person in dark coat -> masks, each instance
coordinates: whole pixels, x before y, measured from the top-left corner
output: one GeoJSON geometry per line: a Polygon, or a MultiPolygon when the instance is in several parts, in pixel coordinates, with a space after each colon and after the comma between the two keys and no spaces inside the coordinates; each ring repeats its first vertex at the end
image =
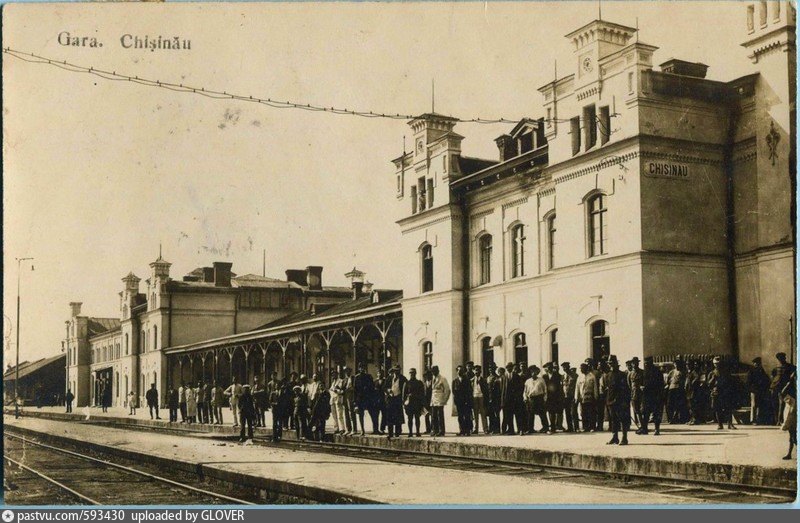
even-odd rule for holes
{"type": "Polygon", "coordinates": [[[72,410],[72,403],[74,400],[74,394],[70,391],[72,390],[68,389],[65,398],[66,408],[66,412],[71,414],[72,410]]]}
{"type": "Polygon", "coordinates": [[[488,369],[488,374],[486,379],[487,391],[487,410],[489,421],[489,434],[500,434],[500,388],[496,368],[496,366],[493,362],[488,369]]]}
{"type": "Polygon", "coordinates": [[[373,408],[376,413],[376,417],[380,417],[377,433],[383,435],[387,427],[386,412],[386,389],[387,381],[385,369],[379,368],[377,376],[373,383],[373,408]]]}
{"type": "Polygon", "coordinates": [[[750,395],[751,405],[751,423],[758,425],[766,425],[773,424],[771,404],[771,398],[769,393],[770,379],[762,365],[761,357],[757,357],[752,360],[752,367],[749,369],[746,380],[746,385],[750,395]]]}
{"type": "Polygon", "coordinates": [[[388,438],[399,437],[402,433],[402,426],[404,422],[402,394],[407,380],[402,374],[399,365],[395,365],[390,372],[386,387],[386,413],[388,432],[388,438]]]}
{"type": "MultiPolygon", "coordinates": [[[[317,441],[324,441],[325,426],[331,412],[330,401],[330,395],[324,382],[317,374],[314,374],[312,383],[309,388],[310,424],[312,438],[317,441]]],[[[361,417],[363,423],[363,413],[361,417]]]]}
{"type": "Polygon", "coordinates": [[[642,435],[649,434],[648,424],[652,414],[655,429],[654,435],[660,435],[660,427],[663,409],[664,383],[663,374],[654,364],[652,355],[644,358],[644,368],[642,372],[642,409],[640,417],[640,428],[636,433],[642,435]]]}
{"type": "Polygon", "coordinates": [[[641,397],[643,373],[641,368],[639,366],[639,358],[635,356],[630,361],[630,369],[627,375],[628,385],[631,392],[631,407],[633,411],[633,421],[639,426],[641,426],[640,414],[642,401],[641,397]]]}
{"type": "Polygon", "coordinates": [[[112,406],[112,387],[110,383],[105,385],[103,393],[103,412],[108,412],[108,407],[112,406]]]}
{"type": "Polygon", "coordinates": [[[287,392],[288,387],[284,381],[278,380],[277,373],[273,373],[273,378],[269,383],[267,388],[268,392],[268,400],[272,414],[272,438],[273,442],[279,442],[282,438],[283,424],[283,420],[289,407],[290,392],[287,392]]]}
{"type": "Polygon", "coordinates": [[[627,377],[620,369],[616,356],[610,355],[608,361],[610,371],[603,377],[606,381],[606,403],[610,417],[610,421],[612,437],[608,444],[628,445],[627,435],[630,427],[630,390],[628,386],[627,377]],[[622,430],[622,438],[620,441],[618,433],[622,430]]]}
{"type": "Polygon", "coordinates": [[[301,385],[295,385],[293,388],[293,414],[294,424],[296,432],[296,436],[298,440],[305,441],[308,430],[309,412],[309,405],[308,398],[301,385]]]}
{"type": "Polygon", "coordinates": [[[499,399],[499,406],[502,413],[501,434],[507,435],[515,433],[513,417],[514,411],[514,400],[510,391],[510,374],[513,374],[513,364],[508,364],[505,369],[502,367],[498,368],[498,377],[496,381],[496,385],[498,389],[499,399]]]}
{"type": "Polygon", "coordinates": [[[783,352],[778,352],[775,356],[778,361],[778,365],[773,369],[771,377],[770,390],[772,398],[772,403],[775,410],[775,423],[781,425],[784,419],[783,414],[784,414],[785,404],[782,397],[782,392],[790,380],[790,376],[796,372],[796,367],[787,361],[787,355],[783,352]]]}
{"type": "Polygon", "coordinates": [[[689,407],[689,425],[699,424],[705,422],[705,417],[702,411],[702,393],[701,389],[703,381],[696,362],[690,359],[687,363],[686,390],[686,396],[689,407]]]}
{"type": "Polygon", "coordinates": [[[364,363],[359,363],[357,369],[357,373],[354,378],[354,396],[355,408],[360,426],[361,436],[365,435],[364,418],[366,412],[369,412],[372,421],[373,433],[378,433],[378,407],[375,400],[375,384],[371,375],[367,372],[364,363]]]}
{"type": "Polygon", "coordinates": [[[422,381],[417,378],[417,372],[415,368],[409,369],[409,378],[404,387],[402,396],[404,408],[408,419],[408,436],[412,438],[414,431],[414,426],[416,426],[416,433],[417,437],[421,436],[420,420],[425,400],[425,387],[422,381]]]}
{"type": "Polygon", "coordinates": [[[240,442],[245,442],[245,425],[247,425],[247,439],[253,440],[253,427],[256,416],[256,409],[254,399],[251,393],[249,385],[245,384],[242,388],[242,394],[238,400],[238,412],[240,419],[240,442]]]}
{"type": "Polygon", "coordinates": [[[549,420],[548,427],[548,432],[552,434],[559,430],[564,430],[558,418],[564,407],[564,397],[562,377],[558,370],[558,364],[554,362],[549,362],[544,365],[546,372],[544,377],[547,389],[545,406],[547,411],[549,420]]]}
{"type": "Polygon", "coordinates": [[[252,392],[256,409],[255,424],[256,427],[265,427],[265,414],[268,407],[267,393],[258,376],[255,376],[252,392]]]}
{"type": "Polygon", "coordinates": [[[169,413],[169,422],[177,422],[178,411],[179,403],[178,391],[170,386],[168,390],[167,399],[167,405],[169,413]]]}
{"type": "Polygon", "coordinates": [[[733,396],[735,392],[734,387],[733,379],[719,356],[715,356],[713,360],[714,369],[708,374],[707,381],[707,385],[710,391],[712,407],[715,420],[718,425],[717,429],[722,431],[725,422],[728,429],[735,429],[732,419],[732,410],[733,396]]]}
{"type": "Polygon", "coordinates": [[[155,419],[161,419],[159,415],[159,397],[155,382],[154,384],[153,382],[150,389],[146,393],[145,397],[149,411],[151,419],[153,419],[155,414],[155,419]]]}
{"type": "Polygon", "coordinates": [[[457,375],[452,384],[453,401],[457,411],[459,426],[459,436],[469,436],[472,431],[472,413],[473,401],[471,380],[468,375],[465,367],[459,365],[456,369],[457,375]]]}

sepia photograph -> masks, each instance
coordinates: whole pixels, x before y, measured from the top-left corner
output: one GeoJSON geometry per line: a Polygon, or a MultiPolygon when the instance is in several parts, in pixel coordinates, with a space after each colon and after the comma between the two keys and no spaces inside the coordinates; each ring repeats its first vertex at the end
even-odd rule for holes
{"type": "Polygon", "coordinates": [[[792,1],[591,1],[499,2],[201,2],[6,3],[2,9],[3,401],[3,504],[12,507],[209,507],[204,520],[237,520],[221,507],[343,505],[411,507],[792,507],[797,498],[796,143],[796,3],[792,1]]]}

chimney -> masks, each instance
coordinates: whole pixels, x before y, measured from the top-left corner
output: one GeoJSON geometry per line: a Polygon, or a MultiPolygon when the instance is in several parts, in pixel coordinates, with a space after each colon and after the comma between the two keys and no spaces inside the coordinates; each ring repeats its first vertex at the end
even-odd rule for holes
{"type": "Polygon", "coordinates": [[[307,279],[307,283],[310,290],[322,290],[322,275],[323,267],[319,266],[306,266],[307,279]]]}
{"type": "Polygon", "coordinates": [[[366,281],[363,286],[363,292],[366,294],[372,293],[373,283],[366,281]]]}
{"type": "Polygon", "coordinates": [[[351,279],[351,286],[353,290],[353,300],[360,298],[363,294],[364,280],[365,273],[361,271],[354,267],[351,271],[345,274],[345,278],[346,277],[351,279]]]}
{"type": "Polygon", "coordinates": [[[285,271],[287,281],[292,282],[304,287],[307,286],[307,275],[308,275],[306,270],[289,269],[285,271]]]}
{"type": "Polygon", "coordinates": [[[499,161],[503,162],[515,156],[516,156],[516,149],[514,141],[510,135],[505,134],[495,139],[499,152],[499,161]]]}
{"type": "Polygon", "coordinates": [[[82,302],[70,302],[69,307],[70,305],[71,313],[71,317],[76,317],[80,315],[81,314],[81,310],[82,302]]]}
{"type": "Polygon", "coordinates": [[[231,271],[232,263],[228,262],[214,262],[213,264],[214,282],[216,287],[231,287],[231,271]]]}
{"type": "Polygon", "coordinates": [[[203,275],[202,277],[202,281],[205,282],[214,282],[215,280],[215,269],[212,267],[203,267],[202,270],[203,275]]]}

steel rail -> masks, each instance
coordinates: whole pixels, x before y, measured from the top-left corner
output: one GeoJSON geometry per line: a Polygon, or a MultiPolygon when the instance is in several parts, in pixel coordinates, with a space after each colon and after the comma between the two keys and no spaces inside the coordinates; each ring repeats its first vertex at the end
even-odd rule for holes
{"type": "Polygon", "coordinates": [[[34,441],[18,435],[10,434],[6,431],[4,435],[10,438],[19,440],[25,443],[45,448],[81,459],[97,463],[111,468],[115,468],[151,479],[155,481],[173,486],[207,496],[231,502],[235,504],[251,505],[255,505],[255,503],[207,490],[188,485],[160,476],[115,463],[65,449],[34,441]]]}
{"type": "Polygon", "coordinates": [[[66,491],[91,505],[101,505],[101,503],[80,493],[58,481],[50,477],[45,474],[23,464],[5,455],[3,459],[30,473],[55,485],[61,489],[66,491]]]}

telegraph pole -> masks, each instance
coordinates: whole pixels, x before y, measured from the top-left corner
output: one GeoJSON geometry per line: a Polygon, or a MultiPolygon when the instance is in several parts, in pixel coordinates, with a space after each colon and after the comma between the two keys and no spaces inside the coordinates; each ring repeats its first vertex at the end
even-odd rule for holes
{"type": "Polygon", "coordinates": [[[21,262],[28,260],[32,261],[33,257],[25,257],[23,258],[17,258],[18,266],[17,288],[16,319],[16,363],[15,372],[14,391],[15,413],[15,418],[19,418],[19,398],[18,393],[19,371],[19,351],[20,329],[20,279],[21,262]]]}

